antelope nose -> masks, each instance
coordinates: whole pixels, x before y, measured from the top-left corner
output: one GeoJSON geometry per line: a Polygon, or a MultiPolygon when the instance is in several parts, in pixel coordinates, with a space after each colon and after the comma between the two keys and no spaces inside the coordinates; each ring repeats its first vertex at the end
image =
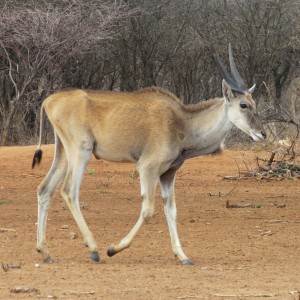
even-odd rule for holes
{"type": "Polygon", "coordinates": [[[261,134],[262,135],[265,140],[267,136],[267,135],[264,129],[263,131],[262,129],[261,134]]]}

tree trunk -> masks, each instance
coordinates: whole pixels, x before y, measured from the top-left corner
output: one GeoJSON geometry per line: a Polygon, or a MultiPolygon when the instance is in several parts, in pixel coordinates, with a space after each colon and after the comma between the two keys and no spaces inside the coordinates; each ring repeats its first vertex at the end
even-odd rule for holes
{"type": "Polygon", "coordinates": [[[10,136],[10,128],[12,123],[14,119],[14,117],[16,110],[16,106],[12,103],[10,106],[10,110],[5,121],[4,120],[3,128],[0,141],[0,146],[7,146],[9,141],[10,136]]]}

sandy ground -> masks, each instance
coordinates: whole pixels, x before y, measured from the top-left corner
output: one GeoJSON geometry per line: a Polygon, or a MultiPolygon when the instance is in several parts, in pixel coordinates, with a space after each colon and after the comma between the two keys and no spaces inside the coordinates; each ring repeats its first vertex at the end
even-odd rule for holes
{"type": "Polygon", "coordinates": [[[44,159],[40,166],[32,172],[31,161],[35,147],[0,147],[0,263],[9,267],[6,273],[0,265],[0,299],[286,299],[299,299],[300,281],[300,180],[222,180],[221,175],[238,175],[238,171],[253,166],[255,157],[268,158],[269,154],[264,152],[226,151],[220,156],[208,156],[189,160],[178,173],[176,185],[178,216],[177,220],[179,233],[184,250],[195,266],[181,266],[173,255],[159,191],[157,191],[155,216],[141,231],[130,248],[109,259],[106,255],[107,247],[123,238],[135,223],[140,212],[139,179],[132,164],[117,164],[93,159],[87,169],[81,189],[81,205],[84,216],[97,241],[101,257],[100,264],[90,261],[79,230],[58,192],[55,197],[49,216],[47,237],[54,264],[44,264],[35,249],[37,213],[36,188],[49,169],[53,154],[53,146],[44,146],[44,159]],[[251,203],[253,207],[227,209],[225,204],[228,199],[232,203],[244,204],[251,203]],[[23,288],[20,293],[15,293],[18,286],[23,288]],[[10,268],[17,265],[21,268],[10,268]]]}

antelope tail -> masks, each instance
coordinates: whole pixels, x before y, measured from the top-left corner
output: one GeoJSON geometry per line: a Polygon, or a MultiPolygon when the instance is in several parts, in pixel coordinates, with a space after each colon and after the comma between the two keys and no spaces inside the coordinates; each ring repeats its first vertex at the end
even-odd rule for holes
{"type": "Polygon", "coordinates": [[[40,120],[39,137],[39,142],[37,148],[37,149],[34,154],[32,162],[32,169],[34,168],[36,164],[40,164],[40,163],[42,159],[42,152],[41,148],[42,142],[43,122],[44,124],[43,119],[44,106],[42,104],[40,112],[40,120]]]}

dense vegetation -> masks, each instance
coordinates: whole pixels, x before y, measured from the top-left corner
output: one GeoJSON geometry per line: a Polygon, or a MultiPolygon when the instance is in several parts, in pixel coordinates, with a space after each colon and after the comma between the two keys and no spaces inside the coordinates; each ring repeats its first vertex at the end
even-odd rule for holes
{"type": "Polygon", "coordinates": [[[221,95],[221,79],[213,59],[213,53],[217,52],[227,62],[228,42],[232,43],[238,67],[249,86],[257,82],[255,94],[259,106],[263,107],[263,116],[266,122],[273,121],[290,121],[290,117],[282,109],[284,99],[283,94],[289,86],[293,79],[299,77],[300,45],[300,2],[296,0],[127,0],[120,1],[98,0],[56,0],[6,1],[0,0],[0,141],[1,145],[34,143],[38,134],[39,118],[39,110],[42,100],[53,91],[69,86],[93,89],[132,91],[144,87],[156,85],[164,87],[172,91],[186,103],[192,103],[221,95]],[[273,100],[267,100],[271,93],[273,100]]]}

